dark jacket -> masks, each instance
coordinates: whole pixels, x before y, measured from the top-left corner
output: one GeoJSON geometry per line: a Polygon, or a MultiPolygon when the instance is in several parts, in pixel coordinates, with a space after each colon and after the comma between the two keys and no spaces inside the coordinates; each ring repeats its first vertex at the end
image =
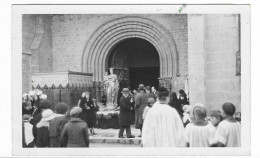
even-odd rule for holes
{"type": "Polygon", "coordinates": [[[97,109],[94,104],[93,100],[91,98],[88,100],[85,98],[83,98],[83,100],[82,98],[79,106],[82,108],[82,114],[81,112],[80,117],[82,120],[87,122],[89,128],[91,128],[95,126],[96,124],[96,113],[97,109]],[[86,106],[86,104],[89,108],[90,106],[90,109],[87,109],[86,106]]]}
{"type": "Polygon", "coordinates": [[[60,136],[65,124],[68,122],[67,118],[65,116],[61,115],[62,116],[58,116],[50,121],[50,128],[49,126],[50,134],[50,147],[60,147],[60,136]]]}
{"type": "Polygon", "coordinates": [[[132,124],[133,124],[134,117],[133,112],[131,109],[132,108],[133,110],[134,106],[134,102],[131,103],[130,100],[132,98],[128,97],[122,96],[120,99],[119,103],[120,107],[119,121],[119,125],[122,126],[128,126],[132,124]]]}
{"type": "Polygon", "coordinates": [[[36,146],[39,147],[49,147],[50,145],[49,128],[48,130],[49,126],[49,122],[41,121],[37,124],[37,131],[36,146]]]}
{"type": "Polygon", "coordinates": [[[37,123],[39,123],[42,117],[41,112],[42,114],[42,109],[40,108],[36,108],[38,109],[35,109],[32,115],[32,120],[31,118],[30,123],[33,125],[32,134],[33,132],[34,142],[36,142],[37,136],[37,128],[36,127],[37,123]]]}
{"type": "Polygon", "coordinates": [[[175,108],[178,113],[182,119],[183,115],[184,110],[183,112],[182,107],[180,101],[179,102],[178,98],[174,98],[170,100],[169,105],[174,108],[175,108]]]}
{"type": "Polygon", "coordinates": [[[89,147],[89,140],[88,127],[87,123],[79,118],[71,118],[71,120],[67,123],[65,124],[64,129],[63,129],[61,134],[60,143],[61,147],[89,147]]]}
{"type": "Polygon", "coordinates": [[[148,97],[146,93],[145,92],[141,92],[137,94],[135,98],[136,109],[137,113],[137,122],[139,125],[143,124],[143,115],[142,117],[144,109],[147,106],[148,102],[148,97]]]}

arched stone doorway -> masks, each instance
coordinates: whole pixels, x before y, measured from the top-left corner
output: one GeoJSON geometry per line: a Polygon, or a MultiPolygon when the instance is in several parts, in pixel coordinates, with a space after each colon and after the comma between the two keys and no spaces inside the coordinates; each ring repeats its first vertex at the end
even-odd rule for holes
{"type": "Polygon", "coordinates": [[[158,79],[160,76],[160,66],[159,55],[155,47],[149,42],[143,39],[139,38],[129,38],[115,44],[109,52],[106,59],[106,70],[108,71],[109,67],[114,67],[114,72],[117,76],[121,76],[122,80],[120,83],[120,89],[126,87],[130,87],[130,90],[137,89],[140,82],[146,86],[155,86],[156,88],[160,85],[158,79]]]}
{"type": "Polygon", "coordinates": [[[82,59],[82,72],[93,73],[93,81],[99,84],[103,82],[103,77],[106,71],[106,59],[109,52],[118,42],[131,38],[138,38],[143,39],[149,42],[154,46],[157,51],[159,56],[160,68],[160,74],[159,78],[160,84],[165,86],[171,88],[172,83],[174,78],[179,75],[178,55],[175,42],[169,31],[159,23],[149,19],[143,17],[137,16],[125,16],[127,17],[122,17],[106,22],[99,27],[91,36],[87,43],[83,52],[82,59]]]}

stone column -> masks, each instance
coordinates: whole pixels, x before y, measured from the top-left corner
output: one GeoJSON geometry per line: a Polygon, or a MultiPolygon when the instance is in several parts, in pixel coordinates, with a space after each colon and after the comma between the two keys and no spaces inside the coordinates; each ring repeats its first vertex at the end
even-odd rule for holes
{"type": "Polygon", "coordinates": [[[205,55],[205,34],[204,36],[205,30],[205,16],[203,15],[194,15],[190,14],[192,15],[188,15],[188,40],[189,38],[188,47],[188,72],[189,94],[190,104],[193,105],[196,103],[200,103],[205,104],[205,66],[204,62],[205,58],[204,53],[205,55]]]}

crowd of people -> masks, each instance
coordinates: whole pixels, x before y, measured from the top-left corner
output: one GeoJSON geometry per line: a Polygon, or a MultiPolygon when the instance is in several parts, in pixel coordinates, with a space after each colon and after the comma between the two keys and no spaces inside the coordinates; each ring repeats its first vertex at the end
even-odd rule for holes
{"type": "Polygon", "coordinates": [[[222,112],[218,110],[213,110],[208,113],[206,107],[202,104],[198,103],[194,105],[189,105],[187,94],[181,89],[177,95],[174,91],[171,95],[171,99],[169,99],[169,92],[165,87],[160,87],[157,91],[153,86],[151,91],[150,87],[140,84],[138,90],[134,90],[132,94],[127,87],[122,90],[123,95],[120,100],[120,114],[122,115],[119,119],[120,125],[119,138],[123,138],[123,132],[125,128],[127,138],[133,138],[130,127],[132,118],[131,114],[134,109],[135,113],[135,127],[140,129],[140,133],[139,137],[142,137],[142,147],[219,147],[241,147],[241,127],[240,123],[241,119],[241,113],[236,111],[236,107],[232,103],[227,102],[222,105],[222,112]]]}
{"type": "Polygon", "coordinates": [[[23,118],[23,147],[84,147],[89,147],[89,133],[93,135],[95,134],[94,129],[96,122],[96,112],[98,109],[94,102],[91,98],[89,92],[84,92],[81,98],[78,103],[78,105],[69,110],[69,105],[63,102],[59,103],[53,107],[45,94],[40,91],[32,91],[29,93],[23,95],[23,108],[22,112],[23,118]]]}
{"type": "MultiPolygon", "coordinates": [[[[140,136],[142,140],[141,146],[144,147],[232,147],[237,147],[241,146],[241,112],[236,113],[236,108],[232,103],[227,102],[222,105],[222,112],[218,110],[213,110],[208,113],[206,107],[202,104],[189,105],[189,100],[186,93],[182,90],[177,93],[173,92],[169,98],[169,92],[166,88],[162,87],[157,90],[153,87],[145,86],[141,83],[137,90],[133,90],[133,94],[128,88],[123,88],[122,92],[122,96],[119,101],[120,110],[119,119],[119,128],[118,138],[124,138],[124,130],[126,130],[126,138],[134,138],[135,136],[131,134],[131,125],[135,123],[135,128],[140,129],[140,136]]],[[[94,128],[96,124],[96,112],[98,108],[95,104],[89,92],[84,92],[78,103],[78,105],[69,110],[69,106],[65,103],[59,103],[53,107],[45,94],[40,91],[36,92],[31,92],[23,96],[23,147],[89,147],[89,134],[95,135],[94,128]],[[30,131],[27,129],[33,129],[30,131]]]]}

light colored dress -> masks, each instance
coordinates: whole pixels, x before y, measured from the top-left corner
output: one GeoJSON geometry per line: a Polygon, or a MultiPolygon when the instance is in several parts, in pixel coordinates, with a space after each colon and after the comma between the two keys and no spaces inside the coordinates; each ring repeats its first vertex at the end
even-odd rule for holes
{"type": "Polygon", "coordinates": [[[179,115],[175,109],[171,107],[167,104],[162,104],[158,102],[156,102],[146,115],[143,126],[142,135],[142,146],[145,147],[183,147],[187,144],[185,142],[184,129],[182,121],[179,116],[179,115]]]}
{"type": "Polygon", "coordinates": [[[32,142],[34,138],[32,132],[33,125],[31,125],[28,121],[24,121],[24,128],[25,132],[24,130],[25,136],[25,142],[27,145],[32,142]]]}
{"type": "Polygon", "coordinates": [[[230,122],[226,120],[222,120],[224,121],[220,122],[217,128],[217,132],[216,137],[217,141],[223,144],[227,147],[240,147],[241,145],[241,126],[239,122],[230,122]]]}
{"type": "Polygon", "coordinates": [[[149,106],[146,106],[143,112],[143,118],[144,120],[150,108],[149,106]]]}
{"type": "Polygon", "coordinates": [[[216,143],[215,137],[216,131],[215,127],[210,123],[204,126],[195,125],[192,123],[190,123],[186,126],[185,131],[185,140],[188,144],[189,142],[190,147],[208,147],[211,145],[216,143]]]}

